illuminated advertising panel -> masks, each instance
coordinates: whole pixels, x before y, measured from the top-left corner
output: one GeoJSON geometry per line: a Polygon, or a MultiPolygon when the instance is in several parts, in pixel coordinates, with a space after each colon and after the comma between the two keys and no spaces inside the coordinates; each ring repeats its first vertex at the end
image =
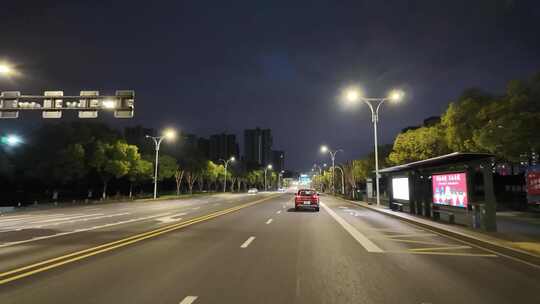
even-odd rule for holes
{"type": "Polygon", "coordinates": [[[468,203],[467,180],[466,173],[450,173],[446,174],[436,174],[432,176],[433,200],[434,204],[465,208],[467,207],[468,203]]]}
{"type": "Polygon", "coordinates": [[[394,199],[409,200],[409,185],[408,178],[404,177],[399,177],[401,178],[392,178],[392,189],[393,197],[394,199]]]}

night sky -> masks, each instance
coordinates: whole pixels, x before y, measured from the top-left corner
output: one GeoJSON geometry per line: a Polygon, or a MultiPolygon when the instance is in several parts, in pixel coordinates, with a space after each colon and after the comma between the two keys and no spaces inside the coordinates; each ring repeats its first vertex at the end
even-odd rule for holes
{"type": "MultiPolygon", "coordinates": [[[[242,143],[244,129],[258,126],[273,129],[274,148],[286,150],[286,164],[290,169],[307,170],[316,161],[326,160],[317,150],[322,143],[346,151],[338,157],[339,162],[371,152],[373,142],[369,111],[365,106],[345,110],[337,98],[343,88],[352,84],[361,85],[368,96],[383,96],[393,87],[404,89],[408,97],[399,105],[386,104],[381,114],[380,137],[382,143],[390,143],[402,127],[419,124],[428,116],[439,115],[465,88],[476,86],[501,94],[510,79],[528,77],[540,70],[540,2],[484,0],[472,1],[253,1],[114,1],[96,1],[3,1],[0,11],[0,59],[14,63],[23,75],[10,80],[0,79],[0,90],[19,90],[26,94],[40,93],[44,90],[64,89],[65,94],[77,94],[81,90],[99,90],[103,93],[111,93],[118,89],[136,90],[136,117],[131,120],[99,119],[118,127],[139,124],[156,128],[171,126],[203,136],[224,131],[236,133],[242,143]]],[[[0,129],[12,130],[39,125],[40,120],[24,115],[17,121],[0,121],[0,129]]]]}

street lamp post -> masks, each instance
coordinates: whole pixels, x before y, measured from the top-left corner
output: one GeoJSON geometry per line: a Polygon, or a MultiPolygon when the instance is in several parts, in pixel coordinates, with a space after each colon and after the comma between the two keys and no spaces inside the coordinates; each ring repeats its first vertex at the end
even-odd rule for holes
{"type": "Polygon", "coordinates": [[[343,194],[345,194],[344,183],[344,173],[343,169],[339,166],[334,167],[338,169],[341,171],[341,189],[342,187],[341,192],[343,194]]]}
{"type": "Polygon", "coordinates": [[[224,170],[225,172],[224,177],[223,188],[223,192],[226,192],[227,176],[227,169],[230,162],[234,162],[235,161],[235,157],[234,156],[227,160],[221,159],[219,160],[224,163],[224,170]]]}
{"type": "Polygon", "coordinates": [[[332,193],[335,194],[335,185],[334,181],[335,179],[335,174],[334,170],[335,166],[335,158],[337,153],[341,151],[342,153],[343,151],[342,149],[338,149],[333,151],[331,150],[326,146],[321,146],[321,152],[324,153],[328,152],[332,162],[332,193]]]}
{"type": "Polygon", "coordinates": [[[374,132],[374,141],[376,181],[376,197],[377,205],[380,205],[379,173],[378,154],[378,138],[377,129],[379,117],[379,111],[382,104],[387,100],[395,102],[399,102],[403,98],[404,94],[401,90],[395,90],[391,91],[387,97],[379,98],[368,98],[362,97],[358,90],[351,89],[347,91],[345,98],[349,101],[354,102],[359,99],[363,101],[370,108],[372,116],[372,120],[374,132]]]}
{"type": "Polygon", "coordinates": [[[285,171],[283,170],[279,172],[278,177],[278,186],[279,188],[283,188],[282,185],[282,178],[285,171]]]}
{"type": "MultiPolygon", "coordinates": [[[[314,164],[313,167],[318,169],[319,171],[319,190],[322,192],[323,191],[322,186],[322,171],[323,169],[318,164],[314,164]]],[[[326,167],[326,164],[322,165],[325,167],[326,167]]]]}
{"type": "Polygon", "coordinates": [[[167,129],[169,130],[165,130],[161,136],[154,136],[146,135],[146,138],[148,138],[152,139],[155,145],[155,160],[154,181],[154,188],[153,199],[157,199],[157,192],[158,174],[159,152],[160,147],[161,143],[164,139],[172,140],[176,136],[176,132],[171,129],[167,129]]]}
{"type": "Polygon", "coordinates": [[[270,164],[266,166],[264,170],[264,183],[265,191],[268,191],[267,182],[267,170],[270,169],[270,170],[272,169],[272,165],[270,164]]]}

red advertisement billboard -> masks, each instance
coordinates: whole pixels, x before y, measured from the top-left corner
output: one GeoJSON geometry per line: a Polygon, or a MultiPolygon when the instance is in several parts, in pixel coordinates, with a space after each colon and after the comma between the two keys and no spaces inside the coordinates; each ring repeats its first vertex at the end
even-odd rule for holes
{"type": "Polygon", "coordinates": [[[540,171],[532,171],[532,170],[527,172],[527,194],[530,196],[535,196],[539,195],[540,197],[540,171]]]}
{"type": "Polygon", "coordinates": [[[444,205],[457,207],[466,208],[468,204],[467,180],[466,173],[448,173],[446,174],[436,174],[432,176],[433,200],[434,204],[444,205]]]}

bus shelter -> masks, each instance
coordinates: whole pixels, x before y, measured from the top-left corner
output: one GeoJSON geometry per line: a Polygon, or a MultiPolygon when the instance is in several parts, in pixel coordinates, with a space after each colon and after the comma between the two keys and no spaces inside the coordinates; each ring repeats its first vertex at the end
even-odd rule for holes
{"type": "Polygon", "coordinates": [[[386,188],[388,199],[385,203],[392,209],[457,224],[488,231],[496,231],[496,200],[493,185],[493,155],[482,153],[470,153],[456,152],[450,154],[379,170],[381,178],[386,188]]]}

